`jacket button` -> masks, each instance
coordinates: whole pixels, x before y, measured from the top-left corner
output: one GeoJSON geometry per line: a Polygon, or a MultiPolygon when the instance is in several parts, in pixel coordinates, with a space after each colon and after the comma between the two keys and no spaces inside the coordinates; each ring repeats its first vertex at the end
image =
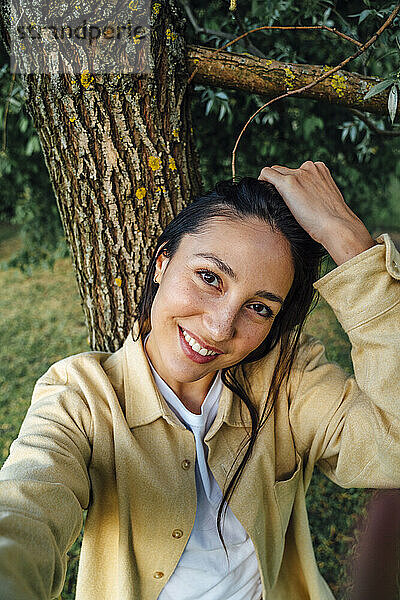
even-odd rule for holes
{"type": "Polygon", "coordinates": [[[161,579],[164,575],[164,573],[159,571],[155,571],[157,572],[154,572],[153,577],[156,579],[161,579]]]}
{"type": "Polygon", "coordinates": [[[184,459],[181,464],[181,466],[184,470],[188,470],[189,469],[191,465],[191,461],[187,459],[184,459]]]}
{"type": "Polygon", "coordinates": [[[172,532],[172,537],[178,539],[182,537],[183,535],[183,531],[179,529],[174,529],[172,532]]]}

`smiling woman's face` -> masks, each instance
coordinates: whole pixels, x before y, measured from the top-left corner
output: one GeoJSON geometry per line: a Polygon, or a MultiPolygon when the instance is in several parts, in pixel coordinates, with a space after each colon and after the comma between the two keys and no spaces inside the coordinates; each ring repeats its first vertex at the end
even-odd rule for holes
{"type": "Polygon", "coordinates": [[[180,398],[198,396],[200,405],[217,370],[231,366],[239,362],[260,345],[269,332],[293,281],[294,271],[289,243],[281,233],[273,232],[268,224],[256,218],[247,218],[243,220],[218,217],[210,220],[204,232],[196,234],[184,235],[176,252],[170,259],[161,254],[157,259],[156,268],[159,285],[151,310],[151,330],[146,346],[146,350],[155,369],[180,398]]]}

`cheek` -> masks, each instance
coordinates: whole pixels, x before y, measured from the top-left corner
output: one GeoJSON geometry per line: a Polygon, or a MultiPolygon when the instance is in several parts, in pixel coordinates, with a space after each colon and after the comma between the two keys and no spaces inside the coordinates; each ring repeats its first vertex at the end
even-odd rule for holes
{"type": "Polygon", "coordinates": [[[242,342],[241,347],[242,353],[246,355],[250,353],[254,350],[264,341],[268,334],[272,326],[273,322],[267,320],[267,324],[263,325],[257,325],[249,326],[249,322],[245,323],[241,337],[242,342]]]}
{"type": "Polygon", "coordinates": [[[275,322],[268,319],[264,325],[265,326],[260,326],[259,330],[256,332],[253,338],[254,350],[263,342],[268,335],[271,330],[272,326],[275,322]]]}
{"type": "Polygon", "coordinates": [[[203,295],[196,284],[190,280],[184,280],[172,277],[167,278],[169,279],[164,279],[160,286],[159,290],[154,301],[153,306],[155,305],[155,310],[160,311],[170,317],[177,316],[183,316],[199,309],[204,305],[204,301],[203,295]]]}

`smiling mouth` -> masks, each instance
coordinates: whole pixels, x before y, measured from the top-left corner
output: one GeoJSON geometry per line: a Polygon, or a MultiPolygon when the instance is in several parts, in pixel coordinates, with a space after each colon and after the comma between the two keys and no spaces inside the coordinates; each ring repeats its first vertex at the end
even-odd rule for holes
{"type": "Polygon", "coordinates": [[[197,339],[196,339],[184,329],[180,326],[178,326],[181,345],[186,355],[190,358],[195,362],[200,363],[204,363],[209,362],[213,360],[220,354],[222,354],[222,352],[215,350],[210,347],[201,345],[197,339]]]}

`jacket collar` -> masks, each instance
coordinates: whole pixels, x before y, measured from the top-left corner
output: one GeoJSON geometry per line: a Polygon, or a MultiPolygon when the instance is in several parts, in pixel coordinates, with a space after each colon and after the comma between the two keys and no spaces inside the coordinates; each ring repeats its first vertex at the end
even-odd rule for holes
{"type": "MultiPolygon", "coordinates": [[[[126,414],[126,419],[130,428],[137,427],[148,424],[161,417],[165,419],[172,425],[185,430],[184,425],[180,422],[158,390],[140,338],[134,341],[138,334],[138,327],[136,323],[133,328],[133,336],[131,331],[123,345],[122,360],[123,376],[125,392],[126,414]]],[[[250,426],[251,422],[247,409],[243,407],[243,423],[241,418],[240,409],[241,400],[224,385],[220,399],[216,418],[207,436],[208,439],[219,429],[223,422],[235,427],[250,426]]]]}

